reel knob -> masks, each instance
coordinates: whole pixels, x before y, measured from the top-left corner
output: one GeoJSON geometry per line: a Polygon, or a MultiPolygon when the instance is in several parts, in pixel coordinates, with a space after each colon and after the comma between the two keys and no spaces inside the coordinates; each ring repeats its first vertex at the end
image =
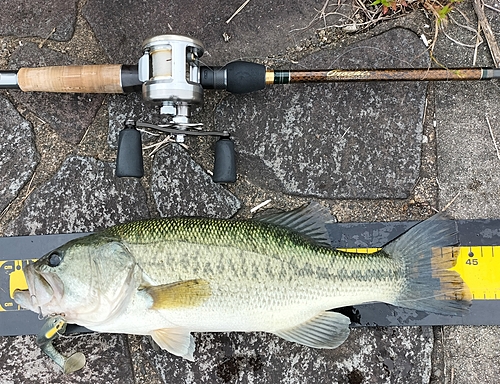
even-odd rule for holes
{"type": "Polygon", "coordinates": [[[227,138],[220,138],[215,145],[215,160],[213,174],[212,178],[214,182],[219,183],[234,183],[236,180],[236,169],[235,158],[234,143],[231,139],[227,138]]]}
{"type": "Polygon", "coordinates": [[[134,125],[127,122],[126,124],[126,128],[120,131],[118,142],[118,148],[115,173],[117,177],[134,177],[139,178],[143,177],[144,173],[142,151],[142,146],[141,133],[136,129],[134,125]]]}

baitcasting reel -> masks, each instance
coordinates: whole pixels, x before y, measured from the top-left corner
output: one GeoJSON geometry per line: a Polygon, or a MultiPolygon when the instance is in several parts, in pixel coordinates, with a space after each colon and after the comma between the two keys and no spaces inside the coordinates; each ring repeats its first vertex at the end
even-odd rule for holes
{"type": "MultiPolygon", "coordinates": [[[[142,94],[145,101],[160,104],[160,114],[169,116],[170,122],[166,125],[159,126],[151,124],[139,123],[129,120],[125,124],[126,128],[119,133],[116,173],[117,177],[142,177],[144,173],[143,167],[141,135],[135,128],[140,126],[158,130],[175,135],[176,142],[183,143],[185,134],[191,133],[190,128],[200,128],[202,124],[192,123],[190,119],[192,107],[203,103],[203,89],[200,83],[200,77],[199,58],[205,53],[201,42],[187,37],[176,35],[163,35],[148,39],[143,44],[143,56],[139,59],[137,78],[142,84],[142,94]]],[[[213,178],[215,182],[234,182],[236,177],[233,142],[229,138],[229,134],[220,134],[224,139],[217,141],[216,148],[223,147],[230,155],[222,159],[216,158],[213,178]],[[229,175],[226,170],[232,170],[229,175]]],[[[219,135],[216,131],[211,134],[219,135]]]]}
{"type": "MultiPolygon", "coordinates": [[[[231,183],[236,181],[236,171],[234,151],[234,144],[227,132],[211,132],[197,131],[204,125],[191,121],[192,108],[203,104],[203,88],[226,89],[234,93],[243,93],[265,88],[265,67],[254,63],[240,62],[232,63],[223,68],[200,67],[199,59],[205,53],[201,41],[180,35],[159,35],[146,40],[143,44],[143,56],[138,60],[137,79],[142,85],[142,96],[145,101],[159,104],[161,115],[169,116],[170,122],[164,125],[156,125],[128,120],[119,135],[116,173],[117,177],[143,177],[143,168],[141,135],[134,127],[144,127],[168,133],[175,136],[175,141],[182,144],[186,135],[207,136],[207,135],[220,137],[215,146],[215,160],[212,178],[216,183],[231,183]]],[[[131,70],[131,84],[136,87],[134,70],[131,70]]]]}
{"type": "Polygon", "coordinates": [[[0,71],[0,89],[19,89],[23,91],[86,93],[124,93],[141,91],[145,100],[159,105],[161,114],[167,116],[168,124],[156,125],[142,122],[128,121],[119,135],[116,176],[143,177],[143,168],[141,134],[136,128],[141,127],[158,130],[175,136],[177,142],[183,142],[186,135],[208,135],[220,137],[216,143],[213,181],[222,183],[235,182],[236,176],[234,146],[228,132],[208,132],[199,130],[203,124],[190,121],[192,108],[203,104],[203,89],[224,89],[235,94],[247,93],[263,89],[267,85],[276,84],[342,82],[347,81],[438,81],[461,80],[487,80],[500,78],[500,68],[467,68],[369,69],[271,70],[260,64],[241,61],[232,62],[222,67],[201,66],[199,61],[204,52],[203,44],[195,39],[179,35],[172,34],[152,37],[143,43],[143,54],[137,65],[100,65],[62,66],[35,68],[22,68],[17,71],[0,71]]]}
{"type": "Polygon", "coordinates": [[[170,122],[165,125],[156,125],[127,120],[125,129],[121,131],[119,135],[116,173],[117,177],[143,177],[143,168],[141,135],[134,127],[143,127],[154,129],[174,135],[176,142],[183,143],[185,135],[210,135],[219,137],[215,149],[215,162],[212,179],[218,183],[225,183],[236,182],[236,171],[234,151],[234,144],[227,132],[212,132],[196,131],[204,124],[192,122],[191,117],[192,107],[203,104],[203,88],[201,82],[201,76],[215,88],[226,88],[227,79],[223,70],[217,77],[214,71],[200,69],[199,58],[205,53],[202,43],[195,39],[178,35],[161,35],[146,40],[143,44],[143,56],[139,59],[137,78],[142,85],[142,94],[145,101],[160,104],[160,114],[169,116],[170,122]]]}

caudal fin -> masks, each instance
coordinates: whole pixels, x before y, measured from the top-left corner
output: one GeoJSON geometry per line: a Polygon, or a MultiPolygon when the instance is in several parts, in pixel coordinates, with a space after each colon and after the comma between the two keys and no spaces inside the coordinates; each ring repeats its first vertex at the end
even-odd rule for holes
{"type": "Polygon", "coordinates": [[[469,288],[457,272],[448,270],[456,264],[456,254],[451,246],[457,244],[458,239],[455,221],[447,220],[440,214],[438,214],[416,225],[399,237],[384,247],[383,251],[402,264],[405,277],[405,283],[399,295],[393,304],[399,306],[419,310],[443,314],[456,315],[462,314],[467,311],[472,297],[469,288]]]}

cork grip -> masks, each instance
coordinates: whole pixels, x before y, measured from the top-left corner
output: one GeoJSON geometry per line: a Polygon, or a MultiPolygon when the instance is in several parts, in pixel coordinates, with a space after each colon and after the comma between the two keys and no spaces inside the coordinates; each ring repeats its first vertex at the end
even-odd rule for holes
{"type": "Polygon", "coordinates": [[[93,65],[71,66],[58,66],[35,68],[21,68],[18,72],[18,83],[21,90],[27,92],[33,91],[50,92],[91,93],[123,93],[121,82],[121,65],[93,65]]]}

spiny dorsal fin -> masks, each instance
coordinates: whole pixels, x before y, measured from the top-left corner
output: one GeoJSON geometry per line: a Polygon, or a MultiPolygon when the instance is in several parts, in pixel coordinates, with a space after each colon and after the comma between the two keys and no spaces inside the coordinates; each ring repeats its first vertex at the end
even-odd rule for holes
{"type": "Polygon", "coordinates": [[[203,302],[211,296],[211,289],[209,284],[206,280],[200,279],[194,279],[192,280],[182,281],[164,285],[151,286],[144,289],[151,297],[153,299],[153,303],[151,309],[169,309],[181,307],[193,307],[201,305],[203,302]]]}
{"type": "Polygon", "coordinates": [[[326,246],[331,246],[330,238],[325,225],[327,223],[336,222],[336,220],[325,207],[316,202],[311,202],[310,204],[291,211],[266,214],[265,212],[253,220],[274,224],[288,228],[305,236],[319,245],[326,246]]]}
{"type": "Polygon", "coordinates": [[[291,328],[272,332],[276,335],[286,340],[310,347],[314,348],[331,349],[336,348],[342,344],[347,338],[350,332],[349,327],[350,321],[348,317],[336,312],[326,312],[326,311],[303,323],[291,328]]]}

